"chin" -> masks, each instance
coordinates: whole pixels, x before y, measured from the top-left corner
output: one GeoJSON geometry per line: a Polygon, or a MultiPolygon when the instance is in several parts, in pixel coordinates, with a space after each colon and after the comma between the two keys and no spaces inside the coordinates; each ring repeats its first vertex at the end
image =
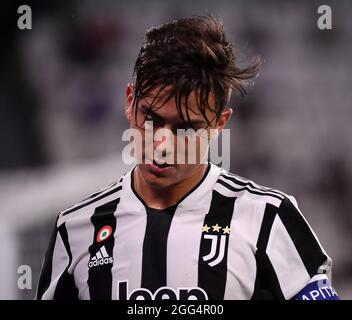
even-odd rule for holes
{"type": "Polygon", "coordinates": [[[159,189],[161,190],[166,188],[172,185],[171,183],[158,181],[146,181],[149,186],[154,189],[159,189]]]}
{"type": "Polygon", "coordinates": [[[146,176],[148,177],[144,177],[145,182],[151,187],[155,189],[163,189],[173,185],[174,183],[175,185],[175,181],[169,178],[164,178],[152,177],[146,176]]]}
{"type": "Polygon", "coordinates": [[[142,168],[141,173],[142,177],[146,184],[147,184],[151,187],[157,189],[162,189],[170,186],[176,183],[174,175],[166,176],[158,176],[152,173],[147,170],[144,170],[144,168],[142,168]]]}

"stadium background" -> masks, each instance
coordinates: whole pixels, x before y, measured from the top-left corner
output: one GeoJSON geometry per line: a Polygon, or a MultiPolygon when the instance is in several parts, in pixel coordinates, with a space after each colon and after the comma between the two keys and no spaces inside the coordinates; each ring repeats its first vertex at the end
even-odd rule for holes
{"type": "Polygon", "coordinates": [[[123,114],[125,87],[131,76],[133,66],[146,29],[172,19],[197,14],[211,13],[222,18],[230,40],[234,42],[242,56],[261,54],[266,60],[254,89],[250,88],[247,99],[232,98],[235,111],[231,124],[231,171],[254,180],[258,183],[280,189],[295,196],[303,212],[334,262],[333,283],[343,299],[352,299],[352,225],[351,202],[352,186],[351,107],[352,5],[351,1],[201,1],[85,1],[46,2],[32,1],[10,1],[1,3],[0,100],[0,299],[33,299],[42,261],[55,218],[58,212],[119,177],[127,168],[121,161],[121,151],[125,144],[121,140],[122,131],[128,127],[123,114]],[[34,24],[32,30],[18,30],[17,25],[17,7],[22,4],[31,5],[34,24]],[[333,14],[333,30],[319,30],[317,26],[317,7],[323,4],[330,4],[333,14]],[[28,265],[32,268],[33,284],[31,290],[20,290],[17,285],[19,265],[28,265]]]}

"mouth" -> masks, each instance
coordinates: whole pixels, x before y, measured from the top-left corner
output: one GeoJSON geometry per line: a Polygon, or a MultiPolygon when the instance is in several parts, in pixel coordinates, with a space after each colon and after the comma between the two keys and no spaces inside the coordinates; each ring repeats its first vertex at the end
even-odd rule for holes
{"type": "Polygon", "coordinates": [[[153,164],[159,167],[160,168],[164,168],[172,166],[175,166],[172,164],[168,164],[166,163],[160,164],[154,160],[153,159],[153,164]]]}
{"type": "Polygon", "coordinates": [[[157,163],[154,159],[152,164],[147,164],[148,168],[152,171],[156,173],[162,173],[167,171],[176,166],[173,164],[169,164],[165,163],[161,164],[157,163]]]}

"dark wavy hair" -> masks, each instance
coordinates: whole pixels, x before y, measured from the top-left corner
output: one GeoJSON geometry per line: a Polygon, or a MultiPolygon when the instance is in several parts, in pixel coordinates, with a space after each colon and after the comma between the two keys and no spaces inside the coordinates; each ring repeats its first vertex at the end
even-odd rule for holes
{"type": "Polygon", "coordinates": [[[230,87],[236,95],[246,96],[246,86],[251,78],[256,76],[262,62],[260,57],[255,58],[251,64],[242,68],[238,65],[232,45],[227,41],[223,25],[219,20],[211,15],[207,16],[193,16],[189,18],[180,19],[151,28],[146,32],[144,41],[135,64],[133,73],[134,95],[134,102],[133,106],[135,110],[140,100],[149,95],[150,91],[156,89],[157,91],[150,106],[151,109],[156,99],[166,96],[162,104],[166,103],[170,98],[174,97],[177,110],[183,122],[190,124],[188,101],[189,96],[195,89],[199,110],[209,125],[211,121],[207,117],[205,112],[208,108],[216,113],[217,120],[230,99],[229,91],[230,87]],[[185,116],[181,111],[181,98],[185,98],[186,109],[185,116]],[[213,92],[215,99],[215,106],[209,105],[209,96],[213,92]],[[168,86],[172,89],[167,91],[159,98],[160,93],[168,86]]]}

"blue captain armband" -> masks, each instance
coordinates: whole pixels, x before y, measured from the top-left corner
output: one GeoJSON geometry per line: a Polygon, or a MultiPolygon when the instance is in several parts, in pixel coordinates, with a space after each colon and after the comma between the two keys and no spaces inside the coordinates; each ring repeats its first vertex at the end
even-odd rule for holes
{"type": "Polygon", "coordinates": [[[330,282],[328,278],[325,274],[321,274],[313,277],[310,281],[292,300],[341,300],[336,292],[332,287],[330,282]]]}

